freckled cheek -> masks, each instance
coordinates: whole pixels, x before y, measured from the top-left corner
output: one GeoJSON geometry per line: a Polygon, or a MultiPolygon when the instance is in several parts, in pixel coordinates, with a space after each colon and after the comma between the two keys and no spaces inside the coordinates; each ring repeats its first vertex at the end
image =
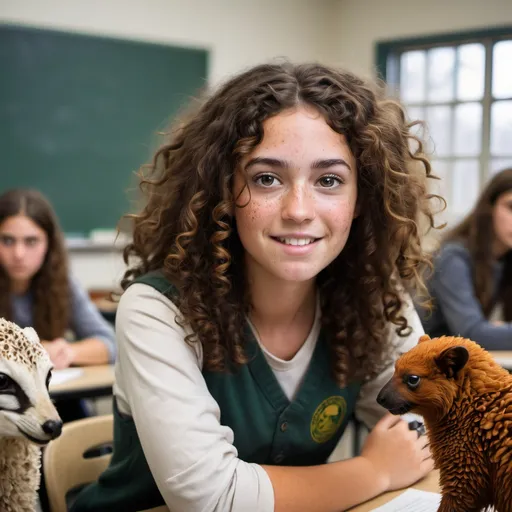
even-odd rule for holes
{"type": "Polygon", "coordinates": [[[325,218],[329,219],[329,224],[334,234],[342,235],[346,235],[350,230],[354,216],[354,206],[350,203],[346,202],[343,204],[332,205],[324,210],[325,218]]]}
{"type": "Polygon", "coordinates": [[[266,203],[252,199],[244,208],[237,209],[236,214],[236,219],[239,230],[261,230],[268,226],[269,213],[270,209],[266,203]]]}

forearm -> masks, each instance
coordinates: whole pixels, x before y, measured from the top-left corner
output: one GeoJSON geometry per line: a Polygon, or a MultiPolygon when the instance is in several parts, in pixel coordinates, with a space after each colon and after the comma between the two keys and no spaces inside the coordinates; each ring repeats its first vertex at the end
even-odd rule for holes
{"type": "Polygon", "coordinates": [[[273,486],[275,499],[275,512],[340,512],[368,500],[385,491],[387,486],[382,476],[378,475],[369,461],[361,456],[349,460],[316,466],[302,467],[263,466],[269,476],[273,486]]]}
{"type": "Polygon", "coordinates": [[[475,341],[485,349],[488,350],[512,350],[512,328],[511,324],[506,323],[502,325],[495,325],[490,322],[486,321],[484,322],[480,322],[469,329],[467,333],[460,333],[462,334],[466,334],[467,337],[475,341]]]}
{"type": "Polygon", "coordinates": [[[73,352],[72,364],[76,366],[99,365],[109,363],[109,352],[107,347],[101,339],[95,338],[87,338],[70,344],[73,352]]]}

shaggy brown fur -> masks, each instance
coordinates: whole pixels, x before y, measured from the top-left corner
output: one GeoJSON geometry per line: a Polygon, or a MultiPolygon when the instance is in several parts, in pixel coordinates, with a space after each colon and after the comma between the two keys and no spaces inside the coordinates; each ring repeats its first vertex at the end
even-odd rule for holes
{"type": "Polygon", "coordinates": [[[492,356],[473,341],[456,337],[444,337],[431,339],[427,336],[422,336],[418,345],[397,360],[393,377],[380,392],[377,401],[395,415],[413,411],[424,417],[433,457],[440,472],[442,499],[438,512],[477,512],[493,504],[497,512],[512,512],[512,376],[493,360],[492,356]]]}

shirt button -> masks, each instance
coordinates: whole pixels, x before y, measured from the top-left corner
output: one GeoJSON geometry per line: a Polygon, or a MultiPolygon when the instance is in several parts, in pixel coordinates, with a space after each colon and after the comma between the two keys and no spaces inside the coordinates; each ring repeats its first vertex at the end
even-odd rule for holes
{"type": "Polygon", "coordinates": [[[288,423],[286,421],[282,423],[281,422],[280,429],[283,433],[284,432],[286,431],[288,427],[288,423]]]}
{"type": "Polygon", "coordinates": [[[278,464],[284,460],[284,454],[282,453],[278,453],[274,458],[274,462],[278,464]]]}

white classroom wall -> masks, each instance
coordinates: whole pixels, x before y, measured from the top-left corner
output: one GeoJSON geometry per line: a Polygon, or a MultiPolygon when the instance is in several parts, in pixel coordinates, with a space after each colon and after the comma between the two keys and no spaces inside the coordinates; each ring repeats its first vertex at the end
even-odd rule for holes
{"type": "Polygon", "coordinates": [[[495,26],[512,25],[512,0],[339,0],[334,7],[336,13],[332,16],[338,21],[334,55],[335,63],[367,77],[375,76],[375,45],[378,41],[426,36],[437,34],[475,30],[480,30],[495,26]]]}

